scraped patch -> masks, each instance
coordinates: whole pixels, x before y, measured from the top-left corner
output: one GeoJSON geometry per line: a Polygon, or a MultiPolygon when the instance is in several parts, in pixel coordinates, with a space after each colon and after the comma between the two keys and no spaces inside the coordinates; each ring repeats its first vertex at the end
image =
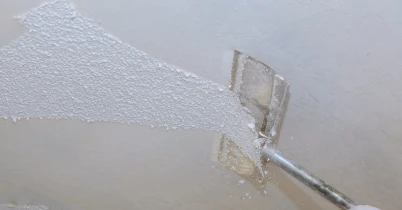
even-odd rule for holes
{"type": "Polygon", "coordinates": [[[126,123],[134,123],[176,129],[201,129],[222,133],[237,143],[244,153],[252,159],[261,168],[259,149],[252,142],[257,138],[257,134],[249,128],[248,123],[254,123],[254,118],[244,111],[237,96],[221,85],[181,70],[173,66],[155,59],[143,52],[121,41],[108,33],[93,21],[77,13],[72,3],[66,0],[62,0],[45,4],[19,17],[20,22],[30,31],[0,50],[0,96],[2,100],[0,104],[0,116],[5,118],[10,117],[14,119],[34,117],[59,119],[64,118],[79,119],[89,121],[108,121],[126,123]]]}

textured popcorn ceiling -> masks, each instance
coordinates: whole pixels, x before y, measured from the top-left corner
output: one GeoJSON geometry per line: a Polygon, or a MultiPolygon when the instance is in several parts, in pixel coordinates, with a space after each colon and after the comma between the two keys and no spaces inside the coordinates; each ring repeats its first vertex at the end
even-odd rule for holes
{"type": "Polygon", "coordinates": [[[32,117],[58,119],[62,118],[79,119],[87,121],[108,121],[126,123],[138,123],[151,126],[164,127],[168,129],[200,129],[213,131],[225,134],[236,142],[257,165],[261,166],[259,152],[251,142],[256,139],[256,134],[248,125],[255,120],[243,110],[237,96],[222,85],[202,78],[155,59],[107,33],[92,21],[78,14],[70,1],[62,0],[43,5],[17,18],[29,29],[28,33],[20,37],[9,45],[0,49],[0,86],[2,102],[0,106],[0,115],[6,118],[10,116],[13,120],[32,117]]]}
{"type": "MultiPolygon", "coordinates": [[[[384,209],[402,209],[399,195],[402,188],[402,181],[396,177],[402,177],[402,144],[401,137],[402,89],[401,85],[402,49],[399,43],[402,36],[400,2],[392,0],[377,1],[373,0],[330,0],[326,1],[318,0],[301,1],[297,0],[247,0],[221,1],[157,0],[151,1],[145,0],[125,1],[73,0],[77,10],[82,14],[93,19],[109,32],[124,42],[136,47],[163,61],[222,84],[228,84],[230,70],[220,68],[226,52],[236,49],[254,57],[273,68],[292,85],[290,101],[279,141],[279,149],[358,202],[371,204],[384,209]]],[[[262,198],[265,202],[257,202],[257,196],[243,202],[231,201],[233,209],[318,209],[335,209],[328,205],[324,207],[319,197],[278,172],[278,176],[271,180],[281,191],[262,198]],[[310,207],[320,202],[320,207],[310,207]]],[[[7,0],[0,3],[0,20],[3,27],[0,43],[5,46],[26,30],[10,17],[26,12],[39,5],[39,0],[7,0]]],[[[64,128],[57,129],[46,121],[24,123],[20,121],[15,125],[3,126],[2,139],[10,138],[5,130],[13,129],[14,136],[31,128],[33,132],[27,132],[34,142],[43,137],[34,130],[42,128],[42,132],[54,130],[49,136],[56,137],[63,134],[64,128]]],[[[207,190],[211,197],[202,197],[211,209],[223,209],[220,205],[229,195],[211,193],[207,190]]],[[[93,133],[112,132],[115,127],[71,123],[85,130],[93,126],[93,133]]],[[[194,201],[195,190],[178,195],[176,201],[194,201]]],[[[13,168],[26,169],[29,163],[15,168],[16,161],[9,161],[10,167],[15,172],[7,171],[11,178],[22,174],[13,168]]],[[[176,195],[155,176],[155,187],[160,185],[172,196],[176,195]]],[[[17,141],[27,138],[21,134],[10,140],[18,148],[17,141]]],[[[99,182],[81,188],[90,190],[105,183],[99,182]]],[[[49,165],[44,154],[41,160],[45,169],[49,165]]],[[[134,135],[130,127],[124,135],[134,135]]],[[[54,175],[52,183],[58,183],[59,177],[54,175]]],[[[207,175],[206,168],[205,172],[199,171],[199,176],[207,175]]],[[[196,204],[185,206],[196,210],[196,204]]],[[[91,142],[96,142],[100,137],[96,135],[91,142]]],[[[188,163],[187,168],[199,168],[188,163]]],[[[213,182],[217,187],[221,188],[220,182],[213,182]]],[[[89,164],[77,169],[85,170],[89,164]]],[[[194,172],[192,180],[199,178],[194,172]]],[[[178,189],[179,183],[175,181],[174,186],[178,189]]],[[[24,154],[30,154],[28,146],[24,154]]],[[[90,180],[81,177],[84,183],[90,180]]],[[[41,184],[47,183],[47,176],[41,184]]],[[[82,140],[89,138],[83,134],[82,140]]],[[[111,156],[118,152],[110,151],[111,156]]],[[[104,202],[108,199],[98,197],[104,202]]],[[[94,145],[88,144],[89,149],[94,145]]]]}
{"type": "Polygon", "coordinates": [[[26,205],[22,205],[18,206],[14,204],[9,204],[5,205],[0,205],[0,210],[49,210],[49,208],[45,206],[26,205]]]}

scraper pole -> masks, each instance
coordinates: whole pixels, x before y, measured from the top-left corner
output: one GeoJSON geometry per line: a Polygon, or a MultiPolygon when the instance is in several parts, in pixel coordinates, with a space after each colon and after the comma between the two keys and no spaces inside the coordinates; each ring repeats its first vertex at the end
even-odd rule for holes
{"type": "Polygon", "coordinates": [[[262,155],[264,158],[278,166],[309,187],[320,194],[331,202],[337,206],[342,209],[349,209],[352,207],[356,206],[356,203],[345,195],[340,192],[320,179],[313,175],[301,166],[295,162],[283,156],[275,147],[270,144],[267,144],[262,151],[262,155]]]}

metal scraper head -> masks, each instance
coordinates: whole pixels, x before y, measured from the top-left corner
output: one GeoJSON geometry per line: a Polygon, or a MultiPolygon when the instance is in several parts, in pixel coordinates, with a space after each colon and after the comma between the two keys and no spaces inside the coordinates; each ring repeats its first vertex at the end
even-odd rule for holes
{"type": "Polygon", "coordinates": [[[231,81],[231,90],[237,94],[243,106],[253,115],[256,120],[255,126],[257,130],[267,136],[270,141],[275,143],[277,139],[283,117],[286,104],[286,100],[290,86],[283,77],[277,74],[273,69],[261,62],[249,56],[236,51],[235,51],[234,56],[231,81]]]}
{"type": "MultiPolygon", "coordinates": [[[[243,107],[255,118],[255,128],[265,140],[271,143],[276,144],[287,103],[287,99],[290,86],[283,77],[279,75],[272,69],[268,66],[252,57],[244,54],[236,50],[234,53],[230,89],[237,94],[243,107]]],[[[224,135],[220,139],[220,151],[218,157],[219,161],[243,177],[254,177],[259,176],[255,166],[251,160],[241,152],[240,148],[224,135]]],[[[267,142],[258,142],[261,147],[267,142]]],[[[250,139],[252,142],[254,139],[250,139]]]]}

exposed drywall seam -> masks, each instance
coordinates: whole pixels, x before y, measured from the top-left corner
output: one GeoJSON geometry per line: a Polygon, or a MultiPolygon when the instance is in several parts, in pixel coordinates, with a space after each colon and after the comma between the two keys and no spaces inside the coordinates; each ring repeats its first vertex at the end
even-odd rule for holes
{"type": "Polygon", "coordinates": [[[28,32],[0,50],[0,116],[5,118],[10,117],[14,119],[34,117],[59,119],[63,118],[78,119],[89,121],[108,121],[126,123],[137,123],[174,129],[202,129],[225,134],[235,141],[250,158],[261,168],[259,152],[252,142],[258,136],[247,125],[254,122],[253,118],[243,109],[236,95],[223,86],[179,69],[171,65],[156,60],[145,53],[119,40],[95,24],[95,22],[77,13],[72,2],[65,0],[60,0],[45,4],[18,17],[21,23],[29,28],[28,32]]]}

